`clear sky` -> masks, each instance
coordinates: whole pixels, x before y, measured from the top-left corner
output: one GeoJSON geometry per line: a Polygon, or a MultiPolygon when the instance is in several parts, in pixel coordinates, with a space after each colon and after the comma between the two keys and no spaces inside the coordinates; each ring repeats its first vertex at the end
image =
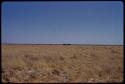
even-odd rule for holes
{"type": "Polygon", "coordinates": [[[26,43],[44,44],[63,43],[84,44],[123,44],[123,3],[119,1],[110,2],[108,1],[95,2],[89,1],[90,2],[85,1],[81,2],[72,2],[74,1],[66,2],[61,1],[57,2],[51,2],[47,1],[49,2],[3,2],[2,5],[2,43],[26,43]]]}

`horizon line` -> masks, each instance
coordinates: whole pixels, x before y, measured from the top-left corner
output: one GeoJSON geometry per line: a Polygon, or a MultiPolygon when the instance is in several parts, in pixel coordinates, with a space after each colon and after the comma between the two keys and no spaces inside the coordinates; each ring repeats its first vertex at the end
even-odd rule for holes
{"type": "Polygon", "coordinates": [[[76,43],[40,43],[42,44],[38,43],[0,43],[3,45],[116,45],[117,46],[118,45],[123,46],[125,44],[88,44],[76,43]]]}

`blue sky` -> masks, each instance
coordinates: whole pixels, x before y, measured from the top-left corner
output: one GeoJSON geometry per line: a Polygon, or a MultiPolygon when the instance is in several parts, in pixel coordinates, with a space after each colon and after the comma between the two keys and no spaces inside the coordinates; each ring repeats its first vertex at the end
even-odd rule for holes
{"type": "Polygon", "coordinates": [[[72,2],[74,1],[66,2],[61,1],[59,2],[51,2],[47,1],[49,2],[3,2],[2,5],[2,43],[27,43],[44,44],[63,43],[84,44],[123,44],[123,3],[119,1],[111,1],[113,2],[106,1],[96,2],[88,1],[90,2],[85,1],[81,2],[72,2]]]}

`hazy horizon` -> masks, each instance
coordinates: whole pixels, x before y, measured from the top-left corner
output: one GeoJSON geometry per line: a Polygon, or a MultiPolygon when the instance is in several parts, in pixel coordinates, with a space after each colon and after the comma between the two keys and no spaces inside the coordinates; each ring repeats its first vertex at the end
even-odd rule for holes
{"type": "Polygon", "coordinates": [[[4,44],[7,45],[5,44],[10,45],[8,44],[12,45],[10,44],[15,45],[110,45],[108,46],[113,45],[119,45],[123,46],[123,44],[87,44],[75,43],[76,44],[70,43],[2,43],[4,46],[4,44]]]}
{"type": "Polygon", "coordinates": [[[120,1],[81,1],[69,2],[65,1],[57,2],[41,2],[11,2],[7,1],[9,2],[3,2],[2,5],[2,16],[1,20],[2,24],[2,32],[1,30],[2,36],[2,44],[6,43],[27,44],[85,44],[114,45],[123,45],[123,3],[120,1]]]}

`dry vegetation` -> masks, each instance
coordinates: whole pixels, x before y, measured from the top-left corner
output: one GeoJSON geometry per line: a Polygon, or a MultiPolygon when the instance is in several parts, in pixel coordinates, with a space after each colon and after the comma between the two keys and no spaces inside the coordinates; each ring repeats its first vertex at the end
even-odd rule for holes
{"type": "Polygon", "coordinates": [[[14,82],[25,83],[46,83],[44,82],[51,83],[60,83],[65,82],[72,83],[76,82],[76,83],[99,82],[122,82],[123,80],[123,46],[94,46],[74,45],[2,45],[2,82],[9,82],[16,83],[14,82]]]}

